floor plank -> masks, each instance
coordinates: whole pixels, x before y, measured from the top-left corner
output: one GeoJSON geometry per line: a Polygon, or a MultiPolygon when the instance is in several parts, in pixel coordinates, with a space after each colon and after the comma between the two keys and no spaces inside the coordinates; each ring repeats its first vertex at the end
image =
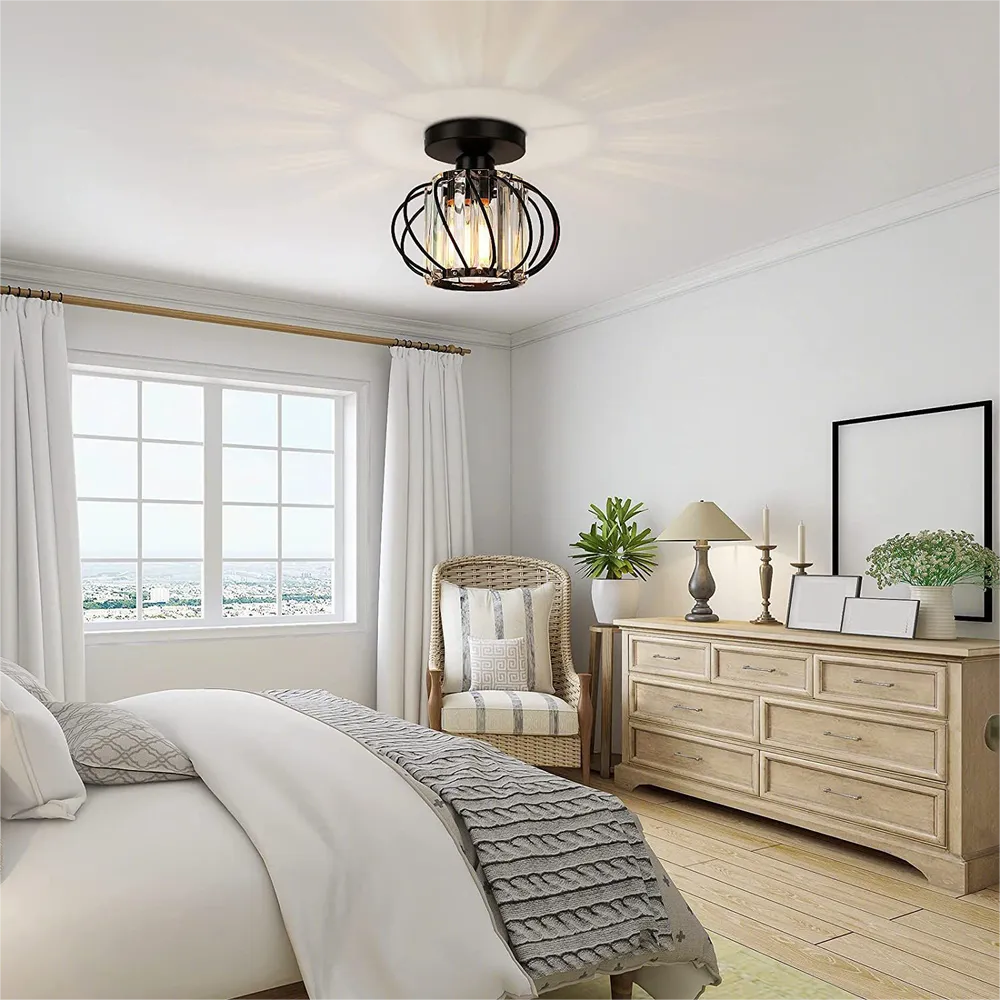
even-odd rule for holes
{"type": "Polygon", "coordinates": [[[709,932],[716,932],[743,945],[868,1000],[930,1000],[947,996],[914,986],[892,976],[872,969],[861,963],[839,956],[820,945],[811,944],[761,924],[752,918],[743,916],[709,901],[692,896],[689,905],[709,932]]]}
{"type": "Polygon", "coordinates": [[[665,866],[674,866],[685,867],[711,860],[712,857],[673,843],[668,840],[655,836],[647,834],[646,839],[653,851],[665,866]]]}
{"type": "Polygon", "coordinates": [[[851,934],[846,936],[832,939],[819,947],[894,976],[914,986],[930,990],[943,997],[950,997],[956,1000],[995,1000],[998,991],[985,983],[968,976],[944,969],[928,959],[917,957],[858,934],[851,934]]]}
{"type": "Polygon", "coordinates": [[[747,850],[756,850],[776,845],[779,841],[764,838],[729,825],[714,823],[690,812],[683,808],[675,808],[668,802],[655,802],[626,793],[618,795],[626,805],[641,818],[653,819],[692,832],[710,836],[715,840],[747,850]]]}
{"type": "Polygon", "coordinates": [[[1000,910],[1000,896],[998,896],[998,886],[992,886],[964,896],[960,897],[961,900],[983,906],[994,911],[1000,910]]]}
{"type": "Polygon", "coordinates": [[[944,941],[962,946],[989,956],[995,963],[1000,952],[1000,924],[995,923],[991,929],[987,930],[926,910],[920,910],[894,918],[893,922],[918,930],[926,932],[944,941]]]}
{"type": "MultiPolygon", "coordinates": [[[[744,852],[738,857],[726,859],[740,867],[782,884],[776,885],[769,894],[772,898],[777,897],[789,886],[810,891],[820,897],[843,903],[850,907],[889,919],[918,908],[918,905],[909,905],[894,898],[861,888],[846,882],[766,856],[766,852],[744,852]]],[[[976,907],[977,912],[983,909],[976,907]]]]}
{"type": "Polygon", "coordinates": [[[987,908],[942,894],[934,890],[863,870],[839,861],[814,855],[800,849],[780,845],[762,850],[760,854],[842,882],[846,884],[909,904],[912,908],[929,909],[988,930],[997,920],[987,908]]]}
{"type": "Polygon", "coordinates": [[[791,908],[780,903],[711,877],[698,870],[681,868],[673,870],[670,876],[686,898],[695,897],[711,902],[775,928],[800,939],[815,944],[848,933],[848,929],[791,908]]]}

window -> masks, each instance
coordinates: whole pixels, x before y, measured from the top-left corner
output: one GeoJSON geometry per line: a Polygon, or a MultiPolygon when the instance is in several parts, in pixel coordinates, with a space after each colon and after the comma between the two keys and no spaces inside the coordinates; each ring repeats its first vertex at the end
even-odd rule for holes
{"type": "Polygon", "coordinates": [[[73,378],[73,413],[85,625],[90,630],[303,621],[345,621],[352,613],[354,583],[337,554],[346,552],[343,508],[345,399],[354,394],[226,381],[152,377],[76,369],[73,378]]]}

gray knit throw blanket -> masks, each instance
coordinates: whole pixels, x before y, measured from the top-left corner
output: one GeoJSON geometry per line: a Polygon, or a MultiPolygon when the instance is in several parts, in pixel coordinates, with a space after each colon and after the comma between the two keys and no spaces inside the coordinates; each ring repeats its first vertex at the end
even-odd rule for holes
{"type": "Polygon", "coordinates": [[[673,948],[669,920],[639,822],[616,797],[541,771],[479,741],[440,733],[375,711],[320,690],[272,690],[265,695],[339,730],[428,790],[431,803],[447,805],[474,849],[473,865],[498,913],[514,956],[536,982],[555,973],[596,968],[610,960],[673,948]]]}

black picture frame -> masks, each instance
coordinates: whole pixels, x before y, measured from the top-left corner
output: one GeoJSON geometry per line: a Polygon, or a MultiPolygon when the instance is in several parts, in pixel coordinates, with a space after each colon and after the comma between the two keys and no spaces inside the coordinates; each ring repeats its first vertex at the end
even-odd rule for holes
{"type": "MultiPolygon", "coordinates": [[[[993,453],[992,430],[993,424],[992,399],[972,402],[874,415],[836,421],[832,422],[832,528],[831,533],[832,555],[831,564],[834,575],[838,575],[840,556],[840,473],[839,469],[840,447],[840,429],[845,426],[978,408],[982,408],[984,449],[983,456],[984,480],[983,503],[983,545],[988,548],[993,548],[993,453]]],[[[985,587],[983,598],[983,613],[979,615],[956,615],[956,620],[980,622],[993,622],[993,590],[985,587]]]]}
{"type": "Polygon", "coordinates": [[[786,611],[786,628],[793,630],[840,632],[842,628],[845,602],[847,597],[851,596],[856,597],[860,595],[862,580],[860,575],[848,574],[793,574],[790,581],[788,604],[786,611]],[[845,593],[840,602],[839,611],[836,627],[822,628],[812,628],[802,625],[792,625],[793,617],[792,613],[797,581],[804,582],[808,587],[808,582],[820,579],[832,579],[834,578],[853,581],[853,594],[845,593]]]}

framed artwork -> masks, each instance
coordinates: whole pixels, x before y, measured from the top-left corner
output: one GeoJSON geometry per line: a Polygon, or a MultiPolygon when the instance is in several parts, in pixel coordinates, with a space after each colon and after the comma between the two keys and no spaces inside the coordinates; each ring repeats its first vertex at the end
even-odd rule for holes
{"type": "Polygon", "coordinates": [[[848,597],[845,601],[841,632],[852,634],[901,638],[914,638],[920,601],[884,598],[848,597]]]}
{"type": "MultiPolygon", "coordinates": [[[[863,574],[861,597],[909,598],[909,588],[902,584],[879,591],[874,581],[865,574],[867,553],[887,538],[907,532],[942,529],[969,531],[985,547],[993,546],[992,400],[981,401],[836,421],[832,427],[832,571],[863,574]]],[[[992,592],[976,585],[955,586],[956,619],[987,622],[993,620],[992,592]]]]}
{"type": "Polygon", "coordinates": [[[821,575],[796,574],[792,576],[786,621],[788,629],[796,629],[840,632],[843,621],[845,598],[859,596],[861,585],[861,576],[821,575]]]}

